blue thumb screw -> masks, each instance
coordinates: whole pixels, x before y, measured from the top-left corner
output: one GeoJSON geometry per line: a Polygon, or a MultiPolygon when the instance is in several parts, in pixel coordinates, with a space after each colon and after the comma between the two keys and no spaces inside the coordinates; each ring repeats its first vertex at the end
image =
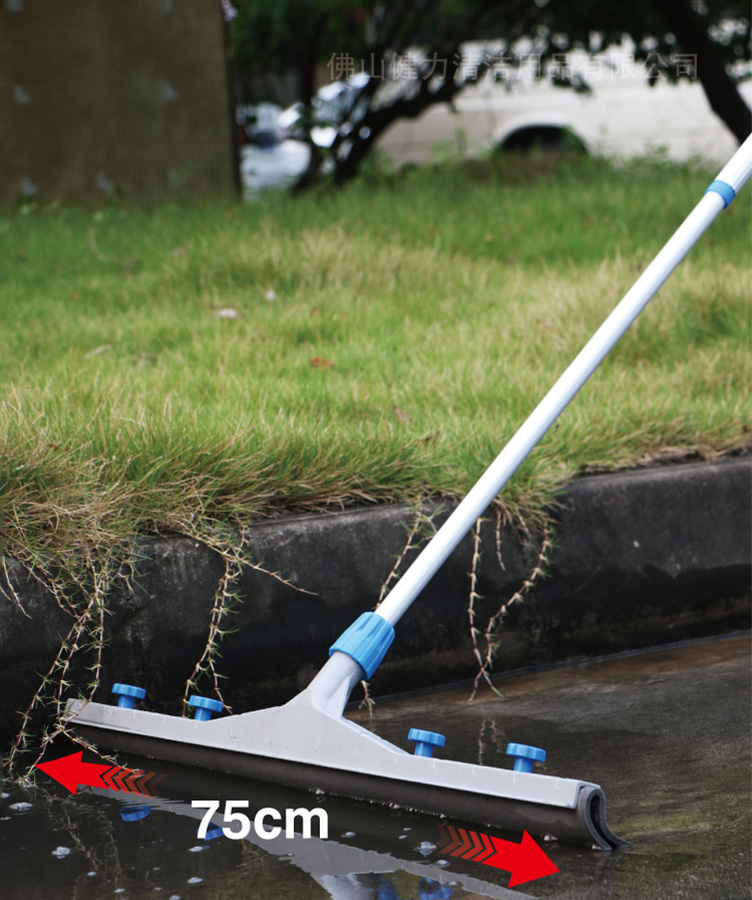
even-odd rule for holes
{"type": "Polygon", "coordinates": [[[546,751],[536,747],[514,743],[508,743],[506,754],[515,757],[514,767],[514,771],[529,773],[533,771],[533,762],[544,762],[546,758],[546,751]]]}
{"type": "Polygon", "coordinates": [[[222,711],[224,707],[222,702],[211,698],[202,697],[197,695],[192,695],[188,700],[189,706],[195,707],[195,721],[207,721],[211,719],[213,713],[217,713],[222,711]]]}
{"type": "Polygon", "coordinates": [[[112,688],[112,693],[119,695],[118,702],[118,707],[123,708],[132,709],[134,706],[135,699],[143,699],[146,694],[145,689],[135,686],[119,683],[115,683],[112,688]]]}
{"type": "Polygon", "coordinates": [[[434,747],[444,747],[446,739],[444,735],[428,731],[412,728],[408,734],[408,740],[416,742],[414,753],[415,756],[432,757],[434,747]]]}

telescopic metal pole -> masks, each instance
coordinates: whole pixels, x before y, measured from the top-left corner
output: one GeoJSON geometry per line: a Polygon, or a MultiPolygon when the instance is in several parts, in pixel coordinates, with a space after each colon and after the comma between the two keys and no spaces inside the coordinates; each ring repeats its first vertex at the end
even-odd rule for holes
{"type": "Polygon", "coordinates": [[[698,204],[589,341],[476,484],[469,492],[375,611],[377,615],[394,626],[420,592],[551,426],[719,213],[727,207],[752,173],[752,136],[751,134],[709,187],[698,204]]]}

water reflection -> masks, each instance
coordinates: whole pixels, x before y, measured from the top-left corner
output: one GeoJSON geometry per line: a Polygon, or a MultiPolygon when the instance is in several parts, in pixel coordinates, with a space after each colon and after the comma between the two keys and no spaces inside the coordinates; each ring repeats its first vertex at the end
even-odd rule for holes
{"type": "MultiPolygon", "coordinates": [[[[631,840],[631,848],[621,855],[546,843],[545,849],[561,872],[508,891],[509,873],[474,862],[440,854],[440,820],[402,810],[338,799],[128,757],[120,764],[164,773],[157,797],[141,797],[113,791],[82,789],[73,797],[40,774],[39,787],[25,790],[6,784],[0,805],[0,897],[4,900],[211,900],[291,898],[295,900],[396,900],[548,897],[597,900],[749,900],[750,843],[750,657],[748,636],[636,658],[528,676],[504,683],[504,702],[490,694],[469,705],[464,694],[440,694],[381,705],[370,727],[395,742],[415,720],[428,727],[440,723],[458,757],[499,766],[507,739],[523,739],[548,749],[556,774],[588,776],[606,787],[615,832],[631,840]],[[213,815],[202,840],[197,833],[206,810],[191,807],[193,799],[219,800],[218,813],[226,812],[225,800],[249,800],[248,816],[267,806],[275,809],[320,808],[328,812],[329,838],[291,836],[262,841],[253,831],[240,841],[224,836],[225,816],[213,815]]],[[[70,754],[71,746],[59,746],[51,757],[70,754]]]]}
{"type": "MultiPolygon", "coordinates": [[[[441,837],[439,820],[401,810],[343,800],[224,776],[201,774],[184,767],[158,764],[159,774],[167,774],[160,786],[162,797],[144,798],[96,788],[80,790],[75,797],[47,790],[13,791],[0,829],[6,873],[4,897],[10,900],[33,897],[74,897],[86,900],[114,895],[122,900],[137,897],[255,897],[320,897],[335,900],[458,900],[474,896],[518,900],[530,895],[503,887],[510,874],[475,862],[443,857],[437,847],[441,837]],[[223,830],[238,831],[237,806],[227,816],[226,800],[249,801],[242,811],[250,820],[261,809],[289,810],[310,807],[325,809],[328,819],[328,839],[319,838],[315,825],[309,838],[297,832],[264,839],[252,828],[242,840],[229,839],[223,830]],[[194,808],[191,800],[219,800],[219,808],[209,819],[206,808],[194,808]]],[[[128,758],[129,768],[155,768],[155,762],[128,758]]]]}

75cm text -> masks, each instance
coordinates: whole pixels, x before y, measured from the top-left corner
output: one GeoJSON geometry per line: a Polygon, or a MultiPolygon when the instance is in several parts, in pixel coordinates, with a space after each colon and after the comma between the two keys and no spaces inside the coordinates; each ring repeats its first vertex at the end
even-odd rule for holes
{"type": "Polygon", "coordinates": [[[244,839],[253,831],[258,838],[264,840],[272,840],[279,837],[283,831],[281,824],[269,824],[284,822],[284,838],[291,838],[298,834],[304,838],[311,838],[314,819],[318,824],[318,837],[324,839],[328,838],[328,816],[326,811],[320,808],[312,809],[298,808],[284,810],[284,814],[275,808],[267,807],[258,810],[252,818],[241,810],[249,808],[250,800],[225,800],[221,816],[222,821],[213,821],[223,803],[218,800],[191,800],[191,807],[198,809],[206,809],[199,826],[197,834],[198,838],[205,838],[210,825],[222,827],[225,837],[235,840],[244,839]]]}

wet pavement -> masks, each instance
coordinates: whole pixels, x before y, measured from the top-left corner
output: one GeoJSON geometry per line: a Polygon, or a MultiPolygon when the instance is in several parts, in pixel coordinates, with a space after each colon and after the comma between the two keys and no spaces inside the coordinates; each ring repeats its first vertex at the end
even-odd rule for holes
{"type": "MultiPolygon", "coordinates": [[[[639,655],[497,680],[502,699],[485,686],[470,704],[466,688],[377,703],[372,719],[362,711],[350,716],[407,750],[407,732],[412,726],[438,731],[448,736],[442,756],[507,768],[506,745],[510,740],[546,748],[548,759],[537,771],[596,782],[604,788],[609,803],[608,822],[616,834],[631,841],[629,850],[608,853],[546,841],[543,846],[560,872],[508,890],[509,872],[441,854],[442,829],[453,823],[394,809],[319,796],[142,761],[140,766],[164,774],[159,797],[146,802],[112,791],[80,788],[74,797],[40,774],[36,788],[23,790],[6,782],[0,812],[0,895],[6,900],[132,898],[333,898],[337,900],[469,900],[476,897],[642,900],[740,900],[751,897],[752,796],[750,637],[743,635],[639,655]],[[262,806],[324,808],[329,816],[329,838],[293,836],[261,841],[253,832],[243,841],[222,836],[197,837],[203,810],[193,809],[190,800],[216,798],[250,800],[249,815],[262,806]]],[[[60,745],[53,756],[70,753],[71,747],[60,745]]],[[[521,837],[482,829],[513,841],[521,837]]],[[[139,765],[136,759],[119,759],[122,765],[139,765]]]]}

